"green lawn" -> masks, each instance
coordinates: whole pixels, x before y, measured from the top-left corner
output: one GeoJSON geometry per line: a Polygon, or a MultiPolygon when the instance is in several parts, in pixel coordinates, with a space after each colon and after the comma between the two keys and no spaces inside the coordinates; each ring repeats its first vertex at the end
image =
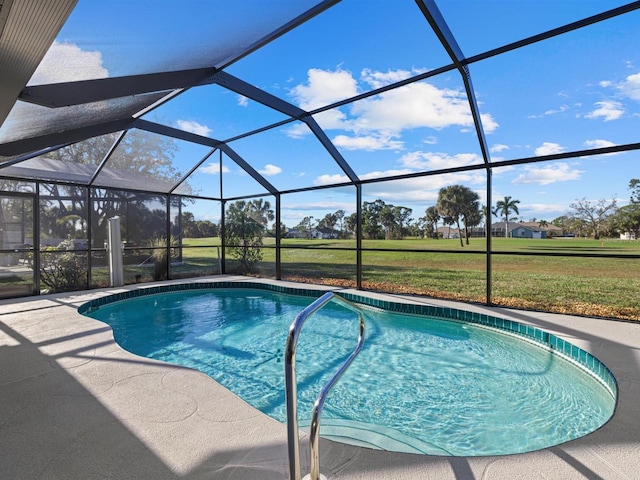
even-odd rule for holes
{"type": "MultiPolygon", "coordinates": [[[[640,241],[573,239],[515,239],[493,238],[492,243],[492,302],[500,305],[559,312],[640,320],[640,258],[599,258],[600,255],[640,255],[640,241]],[[595,257],[561,257],[554,254],[591,254],[595,257]],[[543,256],[526,256],[519,253],[548,254],[543,256]]],[[[429,295],[435,297],[484,302],[486,293],[486,240],[472,238],[469,246],[461,247],[458,239],[445,239],[364,240],[363,247],[375,251],[363,251],[363,288],[375,290],[429,295]],[[392,250],[410,250],[403,253],[392,250]]],[[[356,278],[355,240],[318,240],[284,239],[281,257],[282,279],[350,286],[355,286],[356,278]]],[[[215,248],[184,248],[185,271],[192,267],[217,265],[217,252],[215,248]]],[[[275,274],[275,249],[263,248],[263,261],[256,266],[254,274],[272,278],[275,274]]],[[[184,246],[219,245],[219,238],[185,240],[184,246]]],[[[231,272],[236,262],[227,258],[227,269],[231,272]]],[[[274,239],[265,239],[265,247],[274,246],[274,239]]]]}

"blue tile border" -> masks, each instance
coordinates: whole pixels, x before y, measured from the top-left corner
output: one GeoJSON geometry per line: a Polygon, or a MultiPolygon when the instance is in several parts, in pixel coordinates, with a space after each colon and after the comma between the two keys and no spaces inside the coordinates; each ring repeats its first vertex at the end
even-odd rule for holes
{"type": "MultiPolygon", "coordinates": [[[[504,332],[530,341],[550,350],[577,365],[590,373],[604,385],[613,397],[617,398],[618,386],[614,375],[601,361],[591,354],[556,336],[538,328],[515,321],[468,311],[431,305],[422,305],[382,300],[347,292],[334,292],[352,302],[392,312],[425,316],[475,324],[479,326],[504,332]]],[[[138,288],[92,300],[78,307],[79,314],[87,314],[107,304],[142,296],[186,290],[227,289],[232,288],[255,289],[314,298],[320,297],[327,290],[317,290],[256,282],[234,281],[221,281],[217,282],[198,282],[138,288]]]]}

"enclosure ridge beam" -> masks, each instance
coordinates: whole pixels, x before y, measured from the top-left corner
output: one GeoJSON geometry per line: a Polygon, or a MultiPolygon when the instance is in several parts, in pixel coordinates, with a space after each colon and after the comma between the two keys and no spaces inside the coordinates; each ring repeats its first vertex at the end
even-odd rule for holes
{"type": "Polygon", "coordinates": [[[277,195],[279,193],[277,189],[250,165],[238,154],[230,147],[225,144],[221,144],[219,148],[247,173],[268,191],[273,195],[277,195]]]}
{"type": "Polygon", "coordinates": [[[141,119],[138,119],[133,121],[131,128],[138,128],[150,132],[171,137],[176,139],[199,144],[217,149],[223,142],[212,138],[196,134],[172,127],[141,119]]]}
{"type": "Polygon", "coordinates": [[[62,132],[58,132],[20,140],[0,144],[0,156],[5,156],[9,157],[47,148],[53,146],[74,143],[90,138],[123,130],[130,128],[134,120],[130,118],[125,118],[91,125],[73,129],[62,132]]]}
{"type": "Polygon", "coordinates": [[[216,72],[234,63],[290,31],[336,4],[340,0],[324,0],[290,21],[271,32],[247,47],[237,54],[231,56],[222,62],[219,67],[208,67],[175,71],[97,79],[24,87],[18,98],[23,101],[53,108],[90,103],[110,99],[166,90],[183,89],[213,83],[212,78],[216,72]]]}
{"type": "Polygon", "coordinates": [[[52,146],[35,151],[24,154],[5,162],[0,165],[0,171],[4,168],[18,164],[25,161],[51,152],[70,145],[68,142],[67,144],[63,144],[52,146]]]}
{"type": "Polygon", "coordinates": [[[417,5],[429,23],[439,40],[458,69],[460,69],[464,56],[462,51],[443,17],[434,0],[415,0],[417,5]]]}
{"type": "Polygon", "coordinates": [[[463,52],[445,20],[438,8],[434,0],[415,0],[418,6],[462,76],[465,87],[467,97],[480,147],[485,165],[490,164],[490,156],[478,106],[468,67],[465,62],[465,58],[463,52]]]}
{"type": "Polygon", "coordinates": [[[211,68],[202,68],[198,69],[187,70],[96,79],[24,87],[18,99],[23,101],[51,108],[58,108],[68,106],[77,105],[149,93],[175,90],[212,83],[212,77],[216,70],[211,68]]]}
{"type": "Polygon", "coordinates": [[[219,148],[212,148],[209,152],[204,155],[201,160],[200,160],[187,172],[183,175],[181,179],[176,182],[169,190],[170,195],[192,175],[196,170],[200,168],[203,163],[213,155],[219,148]]]}
{"type": "Polygon", "coordinates": [[[117,148],[124,138],[127,132],[126,130],[121,132],[117,139],[112,144],[107,153],[106,153],[93,174],[90,179],[88,183],[89,186],[93,185],[96,179],[103,169],[111,156],[117,148]]]}
{"type": "Polygon", "coordinates": [[[474,63],[495,56],[557,36],[621,15],[640,9],[640,0],[638,0],[628,4],[588,17],[542,33],[531,36],[526,38],[467,58],[464,62],[468,64],[474,63]]]}
{"type": "Polygon", "coordinates": [[[357,176],[315,120],[309,113],[302,109],[239,79],[225,72],[220,72],[215,75],[215,82],[221,86],[255,101],[286,115],[301,121],[306,124],[352,182],[360,181],[357,176]]]}
{"type": "Polygon", "coordinates": [[[233,55],[218,65],[221,70],[227,67],[278,38],[326,10],[339,2],[341,0],[323,0],[306,11],[263,37],[246,48],[239,54],[233,55]]]}
{"type": "Polygon", "coordinates": [[[293,118],[301,120],[309,114],[306,111],[286,101],[252,85],[228,73],[220,71],[213,76],[214,83],[219,85],[238,94],[248,98],[270,108],[293,118]]]}
{"type": "Polygon", "coordinates": [[[350,181],[355,183],[359,182],[359,178],[348,163],[340,153],[313,117],[309,116],[303,120],[312,131],[323,146],[333,158],[343,171],[348,177],[350,181]]]}

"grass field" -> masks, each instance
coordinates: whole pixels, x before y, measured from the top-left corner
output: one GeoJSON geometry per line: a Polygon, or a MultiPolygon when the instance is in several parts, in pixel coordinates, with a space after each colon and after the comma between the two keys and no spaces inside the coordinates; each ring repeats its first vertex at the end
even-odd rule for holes
{"type": "MultiPolygon", "coordinates": [[[[640,259],[631,257],[640,254],[640,241],[574,239],[515,239],[493,238],[492,243],[492,302],[497,305],[566,313],[640,320],[640,259]],[[575,254],[591,255],[587,257],[558,256],[575,254]],[[623,258],[603,258],[607,255],[623,256],[623,258]]],[[[362,254],[363,288],[386,292],[414,294],[484,303],[486,299],[486,240],[479,238],[461,248],[458,239],[418,239],[362,241],[364,250],[362,254]]],[[[318,240],[284,239],[281,257],[282,278],[296,281],[348,286],[356,286],[356,244],[354,240],[318,240]]],[[[183,249],[184,268],[175,269],[174,274],[181,276],[180,271],[187,275],[190,267],[206,268],[217,267],[217,250],[209,246],[219,245],[219,238],[185,240],[184,247],[203,247],[183,249]]],[[[255,267],[255,276],[275,277],[275,252],[273,239],[266,239],[262,261],[255,267]]],[[[237,268],[237,262],[227,258],[227,272],[237,268]]]]}

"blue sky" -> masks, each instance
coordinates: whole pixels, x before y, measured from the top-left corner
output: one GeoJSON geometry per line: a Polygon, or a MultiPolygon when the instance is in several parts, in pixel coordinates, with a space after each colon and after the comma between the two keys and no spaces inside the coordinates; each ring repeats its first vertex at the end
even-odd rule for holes
{"type": "MultiPolygon", "coordinates": [[[[527,157],[638,142],[640,109],[640,13],[635,12],[469,66],[493,161],[527,157]]],[[[450,61],[412,0],[345,0],[228,68],[229,73],[308,111],[450,63],[450,61]]],[[[146,73],[157,68],[190,68],[224,58],[235,37],[252,39],[278,22],[280,12],[299,13],[314,2],[269,2],[260,0],[237,2],[181,2],[178,10],[172,2],[104,2],[81,0],[31,83],[146,73]],[[236,8],[231,14],[229,21],[220,8],[236,8]],[[190,55],[180,53],[187,44],[190,55]]],[[[407,173],[482,163],[462,79],[453,71],[319,115],[315,118],[360,178],[390,178],[407,173]]],[[[520,200],[520,219],[551,219],[566,214],[575,199],[618,199],[619,205],[627,203],[629,179],[639,177],[636,152],[501,168],[494,171],[492,204],[507,195],[520,200]]],[[[627,3],[601,0],[439,0],[438,4],[466,57],[627,3]]],[[[344,174],[303,123],[293,123],[229,145],[276,187],[285,190],[345,181],[344,174]]],[[[283,115],[215,85],[192,89],[143,118],[222,140],[283,119],[283,115]]],[[[412,208],[414,219],[423,215],[426,208],[434,204],[440,187],[459,182],[476,191],[487,204],[485,170],[366,184],[363,201],[377,199],[412,208]]],[[[355,212],[355,189],[342,187],[283,197],[283,221],[291,228],[307,215],[318,219],[338,209],[355,212]]],[[[225,197],[261,193],[265,190],[225,157],[221,173],[217,153],[190,180],[192,187],[206,195],[219,196],[219,174],[223,174],[225,197]]],[[[183,172],[207,150],[181,144],[175,164],[183,172]]],[[[196,217],[218,221],[218,209],[194,205],[196,217]]]]}

